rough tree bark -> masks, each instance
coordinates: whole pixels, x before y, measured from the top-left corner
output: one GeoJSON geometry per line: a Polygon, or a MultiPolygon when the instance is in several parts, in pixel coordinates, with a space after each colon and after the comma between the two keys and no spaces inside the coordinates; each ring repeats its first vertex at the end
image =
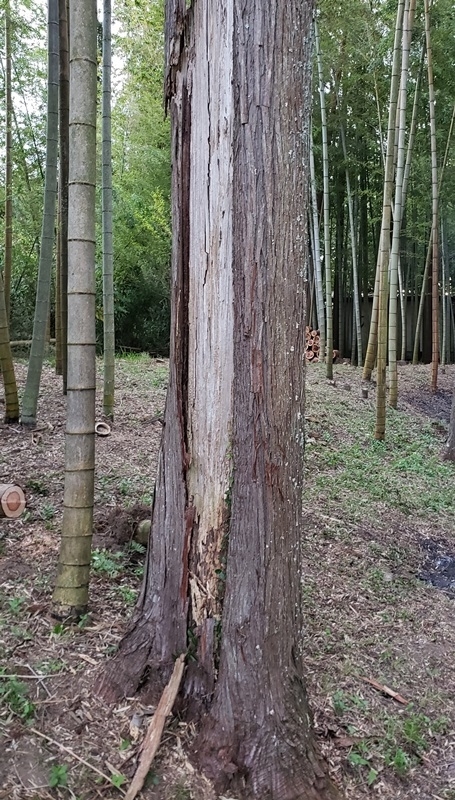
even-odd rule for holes
{"type": "Polygon", "coordinates": [[[305,281],[310,93],[311,3],[298,0],[283,3],[196,0],[188,10],[184,0],[168,0],[166,12],[166,97],[172,120],[173,214],[172,316],[170,377],[145,579],[133,620],[116,657],[101,679],[100,690],[106,697],[133,693],[147,672],[158,693],[170,675],[176,654],[191,653],[183,684],[183,696],[191,711],[204,716],[193,756],[218,787],[265,800],[313,800],[337,796],[317,758],[302,673],[303,635],[300,544],[303,533],[302,481],[304,398],[305,281]]]}

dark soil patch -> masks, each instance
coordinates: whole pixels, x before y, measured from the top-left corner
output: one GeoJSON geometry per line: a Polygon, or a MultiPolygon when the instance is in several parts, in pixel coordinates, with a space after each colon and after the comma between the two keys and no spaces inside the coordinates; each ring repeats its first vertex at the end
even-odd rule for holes
{"type": "Polygon", "coordinates": [[[400,400],[404,401],[417,412],[430,418],[445,423],[449,423],[452,400],[452,393],[451,389],[442,389],[433,393],[430,389],[419,387],[418,390],[410,391],[406,391],[400,394],[400,400]]]}
{"type": "Polygon", "coordinates": [[[151,517],[151,508],[142,504],[136,504],[133,506],[125,509],[120,506],[115,507],[109,511],[101,511],[96,514],[94,521],[94,529],[93,546],[96,548],[104,548],[114,550],[129,544],[134,541],[137,533],[138,523],[151,517]]]}
{"type": "Polygon", "coordinates": [[[439,539],[437,540],[429,538],[422,541],[422,550],[426,553],[426,557],[421,569],[417,576],[422,580],[443,591],[450,597],[455,598],[455,552],[450,552],[450,546],[447,541],[439,539]]]}

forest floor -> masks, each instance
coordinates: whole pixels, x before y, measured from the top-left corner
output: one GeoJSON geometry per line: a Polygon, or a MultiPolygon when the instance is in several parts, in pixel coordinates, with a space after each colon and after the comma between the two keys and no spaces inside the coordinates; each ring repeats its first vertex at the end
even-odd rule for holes
{"type": "MultiPolygon", "coordinates": [[[[303,532],[303,584],[307,624],[305,648],[308,687],[318,742],[333,777],[347,800],[415,798],[422,800],[455,800],[455,466],[443,460],[455,366],[441,370],[437,395],[429,393],[430,367],[400,366],[399,410],[388,410],[386,442],[373,441],[375,383],[368,384],[369,398],[363,399],[361,371],[343,364],[334,366],[334,382],[326,381],[322,364],[309,367],[307,377],[305,500],[308,514],[303,532]]],[[[118,361],[115,421],[110,436],[97,438],[96,506],[90,613],[78,626],[64,627],[51,617],[50,604],[62,519],[65,403],[51,365],[44,368],[37,431],[0,424],[0,483],[18,482],[26,492],[27,508],[20,520],[0,520],[0,798],[35,800],[65,798],[113,800],[124,793],[136,768],[139,747],[153,709],[142,694],[112,706],[104,705],[93,691],[94,680],[117,646],[137,597],[144,563],[144,548],[130,539],[135,522],[146,515],[151,501],[167,382],[167,363],[144,355],[118,361]]],[[[194,730],[175,716],[168,725],[142,797],[157,800],[215,800],[209,785],[196,775],[184,752],[194,730]]],[[[17,362],[18,383],[24,386],[26,366],[17,362]]],[[[102,418],[101,396],[97,398],[98,419],[102,418]]]]}

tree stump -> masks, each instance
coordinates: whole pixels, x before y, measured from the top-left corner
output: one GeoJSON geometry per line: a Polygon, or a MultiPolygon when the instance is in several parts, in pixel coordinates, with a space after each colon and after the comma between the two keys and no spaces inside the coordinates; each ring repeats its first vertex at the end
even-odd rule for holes
{"type": "Polygon", "coordinates": [[[23,491],[18,485],[4,484],[0,484],[0,517],[13,518],[19,517],[24,511],[26,504],[25,496],[23,491]]]}

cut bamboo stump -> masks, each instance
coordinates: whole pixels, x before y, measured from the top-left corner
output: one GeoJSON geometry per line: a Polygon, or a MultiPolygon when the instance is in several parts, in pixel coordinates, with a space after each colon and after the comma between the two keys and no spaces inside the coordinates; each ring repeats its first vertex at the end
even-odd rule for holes
{"type": "Polygon", "coordinates": [[[18,485],[4,484],[0,484],[0,517],[15,518],[19,517],[24,511],[26,504],[25,496],[23,491],[18,485]]]}

